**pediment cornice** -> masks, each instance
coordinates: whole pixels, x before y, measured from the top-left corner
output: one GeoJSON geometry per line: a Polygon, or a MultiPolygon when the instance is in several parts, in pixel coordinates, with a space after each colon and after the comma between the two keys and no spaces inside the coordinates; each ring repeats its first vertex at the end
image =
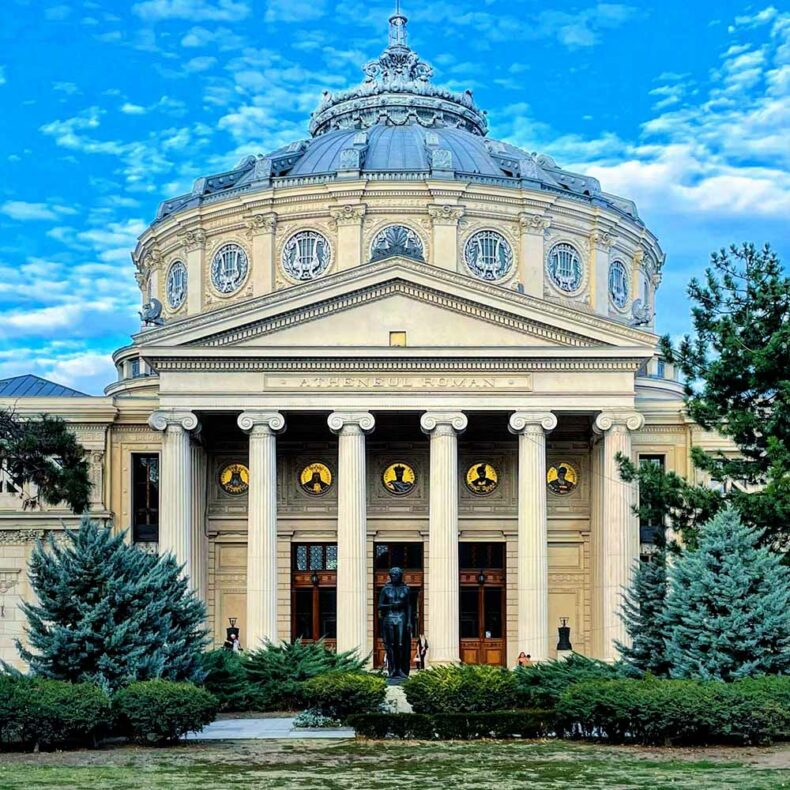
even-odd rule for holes
{"type": "Polygon", "coordinates": [[[329,276],[180,320],[142,332],[134,337],[135,345],[151,348],[157,346],[190,346],[227,347],[306,322],[395,295],[401,295],[433,304],[440,308],[523,333],[559,346],[582,348],[597,346],[654,347],[657,340],[654,335],[596,315],[554,303],[404,258],[393,258],[343,271],[329,276]]]}

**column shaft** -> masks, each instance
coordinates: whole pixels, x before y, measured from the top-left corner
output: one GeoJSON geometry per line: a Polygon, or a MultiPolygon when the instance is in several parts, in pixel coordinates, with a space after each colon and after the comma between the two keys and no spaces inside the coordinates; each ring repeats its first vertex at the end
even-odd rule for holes
{"type": "Polygon", "coordinates": [[[192,578],[193,502],[192,463],[190,433],[198,428],[199,424],[195,415],[189,412],[159,412],[153,413],[149,419],[149,425],[156,430],[163,431],[160,470],[160,520],[158,545],[160,554],[171,553],[184,568],[184,575],[192,578]]]}
{"type": "Polygon", "coordinates": [[[603,478],[601,548],[603,567],[600,579],[601,585],[602,656],[606,660],[614,660],[619,656],[615,643],[628,644],[629,639],[620,615],[624,591],[629,587],[639,551],[638,523],[633,509],[636,491],[634,484],[622,481],[616,457],[619,453],[626,457],[631,458],[631,430],[637,430],[643,423],[643,417],[637,413],[622,415],[612,415],[604,413],[598,416],[595,425],[598,431],[603,434],[603,456],[601,465],[603,478]]]}
{"type": "Polygon", "coordinates": [[[338,444],[338,507],[337,530],[338,556],[337,581],[337,651],[358,650],[361,656],[367,656],[373,647],[368,642],[367,530],[367,516],[366,512],[367,492],[365,434],[373,429],[374,417],[367,413],[333,413],[328,419],[329,427],[339,435],[338,444]]]}
{"type": "Polygon", "coordinates": [[[277,642],[277,483],[276,434],[284,429],[285,419],[277,412],[267,413],[245,412],[238,417],[238,425],[249,434],[249,489],[248,502],[246,634],[244,640],[249,649],[257,649],[264,641],[277,642]]]}
{"type": "Polygon", "coordinates": [[[192,510],[192,562],[191,587],[202,601],[207,602],[208,574],[208,541],[205,522],[206,508],[206,486],[207,462],[205,450],[201,445],[193,443],[191,447],[192,481],[193,487],[192,510]]]}
{"type": "Polygon", "coordinates": [[[556,428],[557,420],[552,413],[515,413],[510,420],[509,429],[519,435],[518,508],[518,624],[519,648],[531,656],[534,661],[546,661],[549,656],[548,591],[548,546],[546,480],[546,431],[556,428]]]}
{"type": "Polygon", "coordinates": [[[458,476],[457,435],[467,427],[467,417],[461,413],[425,413],[421,419],[421,426],[430,437],[429,554],[428,589],[430,618],[428,639],[430,644],[431,664],[455,663],[460,660],[459,611],[458,518],[458,476]]]}

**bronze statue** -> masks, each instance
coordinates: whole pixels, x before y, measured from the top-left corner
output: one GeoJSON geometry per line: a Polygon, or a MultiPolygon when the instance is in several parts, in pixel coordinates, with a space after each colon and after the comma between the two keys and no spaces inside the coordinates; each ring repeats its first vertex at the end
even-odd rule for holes
{"type": "Polygon", "coordinates": [[[381,590],[378,603],[378,610],[381,621],[381,631],[386,653],[388,674],[393,680],[403,680],[409,675],[411,650],[411,601],[409,588],[403,580],[403,572],[399,567],[392,567],[389,573],[390,581],[381,590]]]}

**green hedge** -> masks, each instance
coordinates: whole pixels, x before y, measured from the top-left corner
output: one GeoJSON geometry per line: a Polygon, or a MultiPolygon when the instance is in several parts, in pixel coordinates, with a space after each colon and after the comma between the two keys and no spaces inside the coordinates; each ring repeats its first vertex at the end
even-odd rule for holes
{"type": "Polygon", "coordinates": [[[80,747],[94,745],[96,740],[109,729],[112,719],[110,701],[107,695],[95,685],[21,676],[2,675],[0,679],[0,744],[6,747],[23,748],[80,747]]]}
{"type": "Polygon", "coordinates": [[[525,711],[502,711],[483,713],[440,713],[431,715],[422,713],[388,714],[362,714],[349,716],[346,721],[355,730],[358,737],[377,739],[393,738],[415,740],[471,740],[485,738],[507,739],[516,737],[525,738],[535,738],[545,736],[552,728],[552,714],[546,711],[529,710],[525,711]]]}
{"type": "Polygon", "coordinates": [[[311,708],[332,719],[343,720],[351,714],[375,713],[380,710],[385,700],[387,684],[385,678],[379,675],[358,672],[350,673],[339,673],[335,672],[316,677],[304,683],[303,694],[306,705],[311,708]]]}
{"type": "Polygon", "coordinates": [[[562,693],[573,684],[589,681],[615,679],[622,677],[617,667],[595,659],[588,658],[579,654],[574,653],[563,659],[543,662],[527,667],[520,667],[515,670],[515,681],[520,707],[548,709],[556,705],[562,693]]]}
{"type": "Polygon", "coordinates": [[[242,662],[250,688],[252,704],[258,710],[296,710],[305,707],[303,684],[312,678],[334,672],[364,672],[365,661],[353,651],[338,653],[328,647],[321,641],[307,643],[297,640],[278,644],[268,643],[248,655],[242,662]]]}
{"type": "Polygon", "coordinates": [[[561,696],[556,708],[558,730],[566,735],[607,740],[611,742],[632,742],[663,745],[699,745],[712,743],[749,744],[765,744],[790,737],[790,707],[788,703],[788,678],[765,678],[731,683],[678,680],[619,680],[582,683],[569,687],[561,696]]]}
{"type": "Polygon", "coordinates": [[[221,711],[246,711],[256,708],[257,696],[253,687],[247,678],[244,655],[227,649],[221,648],[204,653],[201,659],[201,666],[205,676],[201,685],[218,699],[221,711]]]}
{"type": "Polygon", "coordinates": [[[435,667],[412,675],[403,685],[404,692],[415,713],[479,713],[513,709],[520,706],[514,673],[504,668],[484,665],[467,665],[461,664],[435,667]]]}
{"type": "Polygon", "coordinates": [[[113,696],[113,705],[122,732],[137,742],[146,745],[160,745],[175,742],[186,733],[200,730],[215,719],[218,708],[218,701],[211,693],[190,683],[184,683],[161,680],[134,682],[113,696]]]}

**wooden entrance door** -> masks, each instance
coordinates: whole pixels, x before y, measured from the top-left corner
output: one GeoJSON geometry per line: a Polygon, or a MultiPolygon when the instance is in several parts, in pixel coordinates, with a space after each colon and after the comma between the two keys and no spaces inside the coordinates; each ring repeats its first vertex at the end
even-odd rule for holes
{"type": "Polygon", "coordinates": [[[478,664],[505,665],[506,656],[505,631],[505,588],[504,543],[461,543],[459,547],[460,583],[460,658],[463,663],[478,664]]]}
{"type": "Polygon", "coordinates": [[[308,642],[323,639],[328,647],[335,648],[337,631],[337,558],[336,544],[293,544],[292,553],[292,638],[308,642]]]}

